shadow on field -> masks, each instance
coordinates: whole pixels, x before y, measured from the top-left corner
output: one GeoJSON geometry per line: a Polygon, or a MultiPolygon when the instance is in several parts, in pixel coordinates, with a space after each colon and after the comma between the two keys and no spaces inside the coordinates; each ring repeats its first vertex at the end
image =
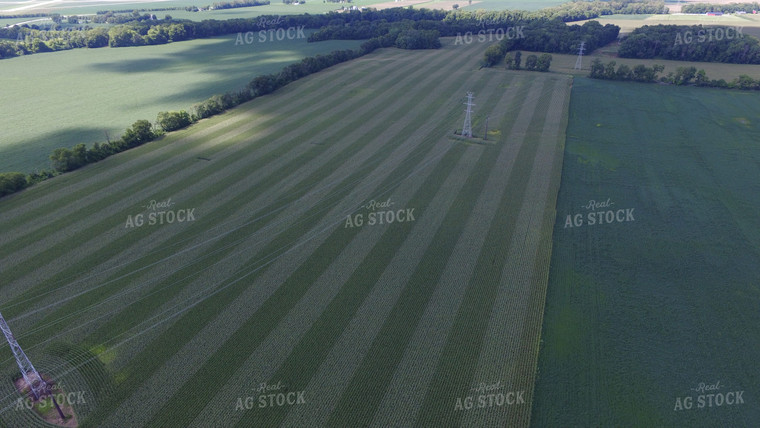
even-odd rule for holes
{"type": "MultiPolygon", "coordinates": [[[[166,50],[176,49],[172,52],[163,52],[153,51],[154,57],[131,59],[127,58],[114,62],[93,63],[88,66],[102,72],[122,73],[149,72],[167,73],[199,70],[221,77],[227,75],[232,68],[233,73],[249,69],[253,75],[253,65],[257,66],[286,61],[293,62],[300,57],[300,52],[292,48],[299,45],[308,43],[304,40],[260,43],[235,45],[236,35],[230,35],[223,38],[203,39],[187,42],[181,42],[152,47],[157,49],[165,46],[166,50]],[[179,44],[182,49],[176,50],[179,44]]],[[[117,49],[145,49],[146,47],[137,48],[114,48],[117,49]]]]}
{"type": "Polygon", "coordinates": [[[60,147],[70,148],[79,143],[84,143],[89,147],[96,142],[106,142],[105,131],[109,132],[111,140],[117,139],[123,131],[116,131],[105,128],[77,127],[70,127],[18,142],[11,145],[0,142],[0,172],[16,171],[25,173],[45,169],[51,169],[49,157],[53,150],[60,147]]]}

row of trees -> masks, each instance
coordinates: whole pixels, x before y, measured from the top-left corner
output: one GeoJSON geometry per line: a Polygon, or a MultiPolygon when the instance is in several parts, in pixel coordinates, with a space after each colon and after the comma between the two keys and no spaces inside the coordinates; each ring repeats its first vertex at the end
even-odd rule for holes
{"type": "Polygon", "coordinates": [[[652,67],[648,67],[642,64],[637,65],[632,68],[624,64],[617,65],[614,60],[604,64],[597,58],[592,63],[589,77],[599,79],[630,81],[653,83],[657,82],[676,85],[691,85],[695,86],[747,90],[760,90],[760,79],[756,80],[747,75],[741,75],[729,82],[724,79],[710,79],[703,68],[698,70],[695,66],[685,66],[677,67],[675,72],[670,72],[664,76],[658,76],[664,70],[664,66],[656,64],[652,67]]]}
{"type": "Polygon", "coordinates": [[[755,37],[743,34],[742,29],[737,27],[704,27],[700,25],[692,26],[656,25],[637,28],[621,42],[618,54],[624,58],[630,58],[649,59],[653,58],[684,61],[714,62],[748,64],[760,64],[760,41],[755,37]]]}
{"type": "Polygon", "coordinates": [[[585,22],[582,26],[576,25],[567,25],[560,20],[553,21],[534,21],[526,24],[523,30],[524,37],[510,39],[506,38],[497,44],[493,45],[486,49],[484,59],[484,65],[488,67],[501,63],[507,52],[519,49],[552,53],[577,53],[580,43],[584,41],[588,53],[617,39],[620,28],[610,24],[603,26],[596,21],[585,22]]]}
{"type": "Polygon", "coordinates": [[[658,74],[664,70],[664,66],[656,64],[651,67],[640,64],[632,68],[625,64],[621,64],[616,70],[617,61],[609,61],[606,65],[597,57],[592,63],[589,78],[613,80],[631,80],[641,82],[653,83],[658,81],[658,74]]]}
{"type": "Polygon", "coordinates": [[[682,13],[698,13],[717,12],[732,13],[740,11],[746,12],[750,12],[754,10],[760,10],[760,3],[756,2],[748,2],[744,3],[715,4],[703,3],[689,4],[682,6],[682,13]]]}

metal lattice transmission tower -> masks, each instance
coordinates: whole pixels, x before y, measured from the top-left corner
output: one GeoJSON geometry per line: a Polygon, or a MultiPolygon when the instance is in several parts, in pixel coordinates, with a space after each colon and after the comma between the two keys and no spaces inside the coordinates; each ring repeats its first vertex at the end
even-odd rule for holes
{"type": "Polygon", "coordinates": [[[585,42],[581,42],[581,44],[579,48],[579,53],[575,64],[574,69],[579,70],[583,69],[582,68],[582,60],[583,54],[585,50],[585,42]]]}
{"type": "Polygon", "coordinates": [[[0,329],[4,335],[10,346],[25,382],[29,385],[30,389],[36,400],[46,395],[50,395],[53,403],[61,419],[65,419],[64,415],[58,404],[52,394],[50,387],[35,368],[22,349],[19,345],[1,313],[0,314],[0,329]]]}
{"type": "Polygon", "coordinates": [[[471,138],[472,136],[472,128],[471,119],[472,107],[476,104],[472,103],[472,99],[474,95],[472,92],[467,92],[467,102],[464,104],[467,106],[465,119],[462,131],[462,135],[471,138]]]}
{"type": "Polygon", "coordinates": [[[0,329],[4,335],[10,346],[22,375],[24,379],[29,386],[36,400],[44,394],[48,392],[48,386],[44,379],[39,374],[18,343],[2,315],[0,313],[0,329]]]}

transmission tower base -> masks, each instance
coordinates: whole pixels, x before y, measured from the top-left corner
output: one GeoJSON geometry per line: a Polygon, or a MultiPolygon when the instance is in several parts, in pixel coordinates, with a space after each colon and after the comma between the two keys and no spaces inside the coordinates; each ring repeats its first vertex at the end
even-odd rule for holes
{"type": "Polygon", "coordinates": [[[40,374],[50,387],[50,393],[43,395],[36,399],[25,379],[21,377],[14,381],[15,387],[22,397],[18,398],[14,408],[17,410],[31,410],[48,423],[56,426],[74,428],[78,426],[78,421],[75,413],[73,407],[81,397],[73,391],[65,391],[53,381],[43,374],[40,374]],[[61,419],[61,413],[65,416],[61,419]]]}

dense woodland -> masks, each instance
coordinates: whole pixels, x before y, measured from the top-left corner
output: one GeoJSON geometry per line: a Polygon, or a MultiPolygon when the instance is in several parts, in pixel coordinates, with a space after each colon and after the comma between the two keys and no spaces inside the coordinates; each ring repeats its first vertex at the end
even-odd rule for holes
{"type": "Polygon", "coordinates": [[[760,64],[760,41],[755,37],[743,34],[739,27],[719,27],[656,25],[637,28],[621,42],[618,54],[624,58],[630,58],[649,59],[654,58],[671,60],[749,64],[760,64]]]}

